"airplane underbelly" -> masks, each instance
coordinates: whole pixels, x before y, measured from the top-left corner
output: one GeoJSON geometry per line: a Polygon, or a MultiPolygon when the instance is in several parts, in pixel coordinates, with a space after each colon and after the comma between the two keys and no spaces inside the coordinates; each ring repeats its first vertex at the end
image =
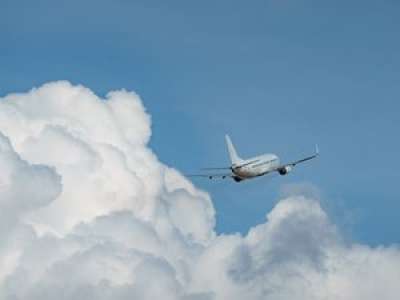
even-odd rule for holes
{"type": "Polygon", "coordinates": [[[275,164],[271,163],[259,167],[252,170],[252,177],[259,176],[263,175],[272,171],[274,167],[274,165],[275,164]]]}
{"type": "Polygon", "coordinates": [[[278,166],[279,166],[279,159],[276,157],[272,159],[269,156],[270,161],[264,162],[257,162],[258,165],[251,165],[235,169],[233,171],[237,176],[243,179],[261,176],[268,173],[272,171],[278,166]]]}
{"type": "Polygon", "coordinates": [[[248,178],[258,176],[258,172],[254,170],[248,169],[244,169],[244,168],[240,170],[236,170],[235,173],[237,175],[240,177],[244,178],[248,178]]]}

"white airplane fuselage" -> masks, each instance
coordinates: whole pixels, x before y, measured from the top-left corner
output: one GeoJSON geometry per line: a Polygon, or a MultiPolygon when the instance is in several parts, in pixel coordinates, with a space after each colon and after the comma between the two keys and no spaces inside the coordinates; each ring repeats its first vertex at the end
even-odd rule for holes
{"type": "Polygon", "coordinates": [[[229,169],[232,173],[206,174],[194,174],[190,176],[208,177],[209,179],[218,178],[232,178],[237,182],[275,172],[279,173],[281,175],[287,175],[298,164],[316,158],[319,153],[317,145],[313,155],[285,164],[281,164],[279,157],[274,154],[265,154],[247,159],[242,159],[237,153],[228,134],[225,137],[231,163],[230,167],[214,168],[208,168],[208,170],[224,170],[229,169]]]}
{"type": "Polygon", "coordinates": [[[270,172],[275,171],[278,166],[280,165],[280,161],[277,155],[273,154],[266,154],[258,156],[248,159],[239,161],[231,165],[231,169],[234,175],[234,180],[239,181],[246,179],[264,175],[270,172]]]}

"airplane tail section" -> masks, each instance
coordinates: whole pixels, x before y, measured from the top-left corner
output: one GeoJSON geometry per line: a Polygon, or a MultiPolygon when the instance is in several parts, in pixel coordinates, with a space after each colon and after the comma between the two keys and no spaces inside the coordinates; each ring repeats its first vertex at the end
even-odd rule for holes
{"type": "Polygon", "coordinates": [[[238,155],[229,136],[227,135],[225,135],[226,142],[229,154],[231,161],[232,164],[239,164],[242,160],[238,155]]]}

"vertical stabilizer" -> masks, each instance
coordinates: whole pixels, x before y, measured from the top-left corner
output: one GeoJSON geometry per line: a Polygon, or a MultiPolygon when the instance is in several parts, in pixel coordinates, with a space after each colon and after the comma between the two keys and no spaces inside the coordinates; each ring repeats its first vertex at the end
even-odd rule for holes
{"type": "Polygon", "coordinates": [[[231,161],[232,164],[237,164],[241,162],[241,158],[237,155],[237,153],[229,136],[227,135],[225,135],[226,142],[229,154],[231,161]]]}

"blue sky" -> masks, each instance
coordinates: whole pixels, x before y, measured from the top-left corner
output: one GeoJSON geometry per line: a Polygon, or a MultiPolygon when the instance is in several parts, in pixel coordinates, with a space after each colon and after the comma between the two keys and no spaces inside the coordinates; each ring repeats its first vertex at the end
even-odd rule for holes
{"type": "Polygon", "coordinates": [[[111,89],[125,88],[139,92],[153,120],[153,135],[151,146],[163,162],[184,172],[192,172],[201,167],[228,164],[223,135],[229,132],[242,157],[267,152],[276,152],[284,162],[296,159],[313,150],[314,143],[319,143],[322,154],[320,159],[299,167],[288,177],[255,180],[238,184],[229,181],[215,182],[196,180],[197,185],[211,193],[217,212],[217,231],[222,232],[246,232],[249,227],[260,222],[275,203],[284,184],[305,183],[315,185],[320,191],[322,200],[337,223],[351,238],[374,245],[400,243],[400,198],[398,194],[400,103],[400,46],[400,3],[396,1],[301,1],[289,0],[257,1],[90,1],[0,1],[0,94],[26,90],[48,81],[64,79],[83,84],[102,95],[111,89]]]}

